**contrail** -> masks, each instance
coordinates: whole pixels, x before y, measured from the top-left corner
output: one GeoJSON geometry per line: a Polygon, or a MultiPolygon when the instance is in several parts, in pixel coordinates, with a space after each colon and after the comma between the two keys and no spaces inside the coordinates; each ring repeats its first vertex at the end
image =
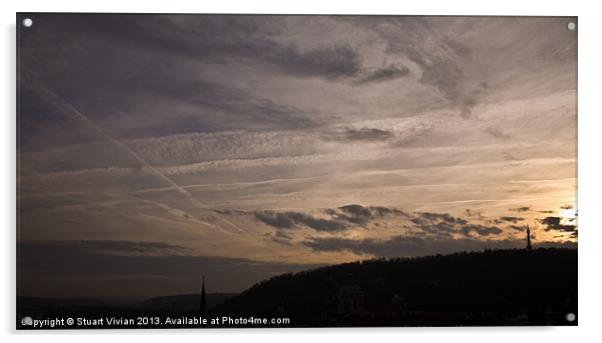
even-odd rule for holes
{"type": "MultiPolygon", "coordinates": [[[[200,201],[191,193],[184,188],[180,186],[149,163],[125,143],[111,136],[76,108],[57,94],[43,85],[33,81],[31,85],[43,96],[59,107],[67,115],[73,120],[84,123],[98,134],[109,141],[122,149],[126,152],[139,163],[141,167],[150,172],[154,175],[166,182],[174,189],[198,206],[209,211],[213,217],[235,228],[239,233],[244,231],[233,223],[223,218],[214,215],[212,209],[207,206],[200,201]]],[[[225,233],[230,233],[211,223],[196,218],[196,219],[220,230],[225,233]]]]}

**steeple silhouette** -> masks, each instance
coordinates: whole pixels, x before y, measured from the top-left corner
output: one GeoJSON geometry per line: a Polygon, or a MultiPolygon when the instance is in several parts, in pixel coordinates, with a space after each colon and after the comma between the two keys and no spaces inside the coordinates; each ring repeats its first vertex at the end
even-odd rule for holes
{"type": "Polygon", "coordinates": [[[527,235],[527,250],[532,250],[531,237],[530,229],[528,225],[527,226],[527,231],[526,229],[527,235]]]}
{"type": "Polygon", "coordinates": [[[206,306],[206,301],[205,282],[205,278],[203,274],[202,281],[202,287],[200,305],[200,315],[204,315],[205,314],[206,306]]]}

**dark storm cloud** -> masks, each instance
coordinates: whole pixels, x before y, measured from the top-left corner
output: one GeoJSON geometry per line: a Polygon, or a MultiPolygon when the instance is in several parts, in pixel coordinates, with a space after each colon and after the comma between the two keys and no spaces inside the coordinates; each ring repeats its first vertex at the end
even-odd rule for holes
{"type": "Polygon", "coordinates": [[[550,216],[544,218],[540,220],[541,223],[546,226],[544,230],[547,231],[555,230],[556,231],[569,232],[573,232],[577,229],[575,225],[570,225],[562,224],[561,222],[561,218],[559,217],[554,216],[550,216]]]}
{"type": "MultiPolygon", "coordinates": [[[[18,243],[20,286],[18,290],[19,295],[51,295],[74,296],[92,294],[127,296],[147,296],[171,294],[180,294],[199,291],[201,283],[201,276],[205,275],[211,290],[221,292],[239,292],[259,281],[277,274],[311,268],[317,265],[297,265],[273,262],[267,263],[238,258],[184,255],[126,255],[101,252],[83,246],[78,242],[71,241],[49,242],[30,242],[18,243]]],[[[88,241],[88,246],[115,247],[113,243],[88,241]]]]}
{"type": "Polygon", "coordinates": [[[325,231],[329,232],[346,230],[347,228],[344,224],[338,221],[319,218],[316,218],[310,215],[298,212],[285,212],[263,211],[256,211],[254,214],[257,219],[269,225],[279,229],[293,229],[297,224],[301,224],[311,228],[317,231],[325,231]]]}
{"type": "MultiPolygon", "coordinates": [[[[522,248],[525,243],[521,240],[492,240],[486,241],[466,238],[462,239],[439,239],[425,238],[418,236],[395,236],[387,240],[382,240],[368,239],[358,240],[342,238],[312,238],[302,243],[317,252],[332,251],[348,251],[360,255],[366,254],[378,257],[395,257],[418,256],[440,253],[445,254],[460,251],[469,251],[482,250],[486,248],[506,249],[513,248],[522,248]]],[[[576,248],[576,244],[568,243],[542,242],[541,246],[552,247],[550,246],[561,247],[576,248]]]]}

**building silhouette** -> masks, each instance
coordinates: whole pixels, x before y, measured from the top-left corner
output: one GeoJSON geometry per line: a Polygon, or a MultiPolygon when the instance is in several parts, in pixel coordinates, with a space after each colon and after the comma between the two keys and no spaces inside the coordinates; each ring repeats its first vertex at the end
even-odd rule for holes
{"type": "Polygon", "coordinates": [[[529,226],[527,224],[527,231],[526,229],[527,237],[527,250],[532,250],[531,238],[531,234],[529,226]]]}
{"type": "Polygon", "coordinates": [[[365,303],[364,294],[362,290],[359,285],[353,283],[351,275],[348,275],[346,284],[340,287],[337,296],[337,312],[341,314],[363,312],[365,307],[365,303]]]}

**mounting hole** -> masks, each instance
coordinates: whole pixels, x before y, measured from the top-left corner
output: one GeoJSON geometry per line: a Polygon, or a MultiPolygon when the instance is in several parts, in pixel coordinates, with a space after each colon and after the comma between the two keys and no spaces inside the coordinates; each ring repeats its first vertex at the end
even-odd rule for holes
{"type": "Polygon", "coordinates": [[[22,22],[23,26],[27,27],[31,27],[33,24],[33,20],[30,18],[24,18],[22,22]]]}
{"type": "Polygon", "coordinates": [[[575,30],[576,26],[577,25],[573,22],[569,22],[567,25],[567,28],[572,31],[575,30]]]}
{"type": "Polygon", "coordinates": [[[573,313],[568,313],[566,316],[566,320],[569,322],[571,322],[575,321],[576,317],[577,316],[573,313]]]}

